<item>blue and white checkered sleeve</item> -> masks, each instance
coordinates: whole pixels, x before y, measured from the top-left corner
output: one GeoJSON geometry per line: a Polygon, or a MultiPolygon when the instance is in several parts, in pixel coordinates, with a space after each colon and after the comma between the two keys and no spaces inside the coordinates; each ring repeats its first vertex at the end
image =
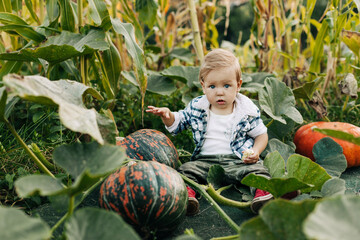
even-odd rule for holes
{"type": "Polygon", "coordinates": [[[264,124],[261,118],[260,117],[260,112],[258,109],[258,114],[257,116],[252,118],[249,122],[250,122],[251,130],[247,133],[250,137],[254,138],[258,136],[267,132],[267,128],[264,124]]]}
{"type": "Polygon", "coordinates": [[[188,128],[191,124],[191,116],[192,108],[191,101],[184,110],[180,110],[179,112],[173,112],[175,119],[174,123],[170,127],[166,127],[167,130],[174,135],[175,135],[188,128]]]}

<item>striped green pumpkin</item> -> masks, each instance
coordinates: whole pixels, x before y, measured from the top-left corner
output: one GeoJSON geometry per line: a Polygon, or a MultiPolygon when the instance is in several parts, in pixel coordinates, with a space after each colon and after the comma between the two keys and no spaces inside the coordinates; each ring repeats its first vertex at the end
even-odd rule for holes
{"type": "Polygon", "coordinates": [[[186,212],[188,197],[185,183],[177,171],[163,164],[153,161],[139,161],[129,166],[125,166],[109,176],[103,183],[100,190],[100,207],[114,211],[120,214],[126,222],[134,226],[139,233],[146,235],[153,231],[160,233],[170,231],[176,228],[184,219],[186,212]]]}

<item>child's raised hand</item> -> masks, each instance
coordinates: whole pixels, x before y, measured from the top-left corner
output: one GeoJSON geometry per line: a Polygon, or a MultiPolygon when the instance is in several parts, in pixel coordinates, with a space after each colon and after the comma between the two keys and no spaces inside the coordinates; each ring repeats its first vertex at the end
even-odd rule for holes
{"type": "Polygon", "coordinates": [[[160,107],[162,108],[152,106],[148,106],[148,110],[147,108],[146,112],[154,113],[153,114],[161,117],[162,118],[166,119],[170,119],[170,113],[171,113],[170,109],[169,109],[165,107],[160,107]]]}

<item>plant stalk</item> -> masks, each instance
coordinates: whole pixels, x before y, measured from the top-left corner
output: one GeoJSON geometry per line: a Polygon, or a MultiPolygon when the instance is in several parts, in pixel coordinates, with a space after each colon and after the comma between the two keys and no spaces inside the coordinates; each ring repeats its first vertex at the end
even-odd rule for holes
{"type": "Polygon", "coordinates": [[[202,45],[199,27],[197,16],[196,8],[195,5],[195,1],[191,0],[188,0],[188,7],[189,7],[192,26],[194,41],[194,46],[198,57],[201,63],[202,63],[204,58],[204,54],[202,45]]]}
{"type": "Polygon", "coordinates": [[[207,192],[203,186],[197,183],[185,176],[181,174],[180,174],[184,181],[192,187],[196,189],[210,204],[221,217],[228,223],[230,227],[236,231],[238,234],[239,230],[239,227],[224,211],[217,203],[207,192]]]}
{"type": "Polygon", "coordinates": [[[217,191],[216,191],[212,185],[213,184],[209,184],[207,189],[206,190],[206,191],[216,202],[221,204],[224,205],[233,207],[241,209],[248,208],[250,207],[251,202],[241,202],[230,199],[223,196],[217,191]]]}
{"type": "Polygon", "coordinates": [[[55,170],[55,166],[47,160],[41,152],[41,151],[37,145],[36,143],[32,143],[30,146],[30,148],[33,152],[38,158],[47,168],[51,170],[55,170]]]}
{"type": "Polygon", "coordinates": [[[18,134],[14,128],[7,119],[4,119],[4,121],[7,126],[15,137],[19,143],[30,157],[40,169],[41,171],[50,176],[56,179],[55,177],[46,167],[38,158],[30,149],[18,134]]]}

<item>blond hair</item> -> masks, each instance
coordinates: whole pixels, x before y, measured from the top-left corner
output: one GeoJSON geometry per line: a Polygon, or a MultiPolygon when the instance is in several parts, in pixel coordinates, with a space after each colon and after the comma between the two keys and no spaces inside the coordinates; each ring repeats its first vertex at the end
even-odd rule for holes
{"type": "Polygon", "coordinates": [[[200,82],[204,81],[209,73],[213,70],[229,67],[233,67],[235,71],[236,75],[236,79],[239,84],[241,80],[241,70],[240,65],[238,60],[233,53],[227,50],[223,49],[214,49],[211,51],[205,56],[204,61],[200,68],[199,79],[200,82]]]}

